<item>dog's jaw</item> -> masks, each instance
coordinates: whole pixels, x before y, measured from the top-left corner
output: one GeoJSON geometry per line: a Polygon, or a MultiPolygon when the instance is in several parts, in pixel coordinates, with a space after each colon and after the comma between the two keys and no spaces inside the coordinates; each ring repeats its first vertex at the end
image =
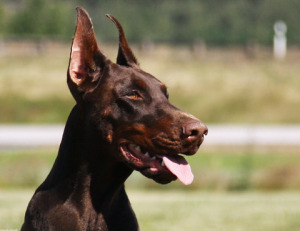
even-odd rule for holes
{"type": "Polygon", "coordinates": [[[159,154],[147,151],[142,150],[148,150],[130,142],[124,142],[119,145],[121,157],[130,167],[141,172],[145,176],[154,180],[159,183],[164,184],[170,183],[172,181],[179,179],[183,184],[187,185],[191,184],[194,178],[192,171],[190,166],[183,156],[173,153],[169,155],[163,154],[159,154]]]}

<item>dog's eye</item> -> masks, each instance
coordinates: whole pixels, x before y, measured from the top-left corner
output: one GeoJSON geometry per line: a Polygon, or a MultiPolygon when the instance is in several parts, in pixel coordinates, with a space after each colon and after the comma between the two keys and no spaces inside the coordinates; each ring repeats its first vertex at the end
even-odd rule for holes
{"type": "Polygon", "coordinates": [[[139,99],[143,99],[142,98],[139,92],[134,90],[135,91],[133,91],[128,94],[127,93],[127,97],[129,97],[131,99],[137,99],[135,100],[139,99]]]}

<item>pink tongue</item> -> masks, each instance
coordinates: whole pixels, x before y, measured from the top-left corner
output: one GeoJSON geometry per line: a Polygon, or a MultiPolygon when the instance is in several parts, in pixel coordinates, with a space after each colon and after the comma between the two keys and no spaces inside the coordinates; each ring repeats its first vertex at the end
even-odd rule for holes
{"type": "Polygon", "coordinates": [[[187,185],[191,184],[194,178],[190,165],[187,162],[184,157],[177,155],[175,156],[170,156],[166,157],[166,156],[163,157],[163,161],[168,169],[175,175],[176,175],[179,180],[184,184],[187,185]]]}

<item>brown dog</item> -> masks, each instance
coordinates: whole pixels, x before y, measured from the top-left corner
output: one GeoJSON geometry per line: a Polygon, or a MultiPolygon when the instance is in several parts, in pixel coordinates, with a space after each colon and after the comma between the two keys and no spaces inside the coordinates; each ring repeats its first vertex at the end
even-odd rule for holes
{"type": "Polygon", "coordinates": [[[165,184],[177,179],[186,184],[190,184],[194,178],[189,165],[179,153],[190,155],[195,154],[207,133],[207,127],[193,116],[178,109],[169,103],[166,86],[157,79],[139,68],[137,61],[128,45],[121,25],[113,16],[107,15],[116,25],[119,31],[119,50],[116,64],[109,60],[98,47],[94,33],[92,23],[86,11],[81,8],[77,8],[78,16],[76,30],[71,50],[70,60],[67,78],[68,85],[76,103],[68,119],[57,158],[49,175],[36,191],[28,206],[22,230],[55,230],[59,231],[96,230],[113,230],[132,231],[139,230],[137,222],[124,188],[124,183],[134,169],[157,182],[165,184]]]}

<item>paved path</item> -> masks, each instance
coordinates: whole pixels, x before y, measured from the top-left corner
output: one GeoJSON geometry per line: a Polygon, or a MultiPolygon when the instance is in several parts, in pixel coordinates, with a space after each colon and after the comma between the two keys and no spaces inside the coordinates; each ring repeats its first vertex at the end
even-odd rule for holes
{"type": "MultiPolygon", "coordinates": [[[[240,146],[244,145],[263,146],[295,146],[300,147],[300,125],[282,126],[270,126],[260,125],[256,126],[232,125],[208,125],[209,131],[208,135],[205,139],[205,145],[208,146],[220,145],[225,146],[240,146]]],[[[35,147],[57,147],[60,143],[63,131],[63,125],[0,125],[0,149],[35,147]]]]}

